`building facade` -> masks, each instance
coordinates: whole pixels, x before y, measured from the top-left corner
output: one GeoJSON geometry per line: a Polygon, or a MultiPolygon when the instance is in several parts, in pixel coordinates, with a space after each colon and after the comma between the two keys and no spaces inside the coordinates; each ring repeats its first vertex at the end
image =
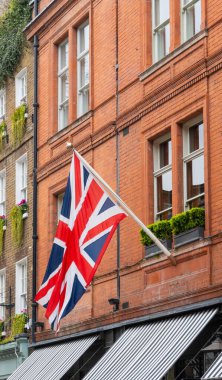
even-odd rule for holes
{"type": "MultiPolygon", "coordinates": [[[[120,329],[136,321],[173,314],[205,309],[210,306],[218,307],[221,302],[222,279],[221,258],[221,190],[220,139],[222,66],[220,36],[222,29],[220,14],[222,9],[221,0],[190,0],[86,1],[38,1],[39,13],[25,29],[29,40],[37,35],[39,40],[38,63],[38,99],[39,107],[38,130],[38,200],[39,198],[37,276],[40,286],[49,257],[70,165],[71,151],[67,149],[67,142],[71,143],[122,198],[141,220],[148,224],[166,219],[197,207],[205,210],[205,225],[202,237],[198,235],[179,243],[174,236],[171,252],[176,262],[175,266],[163,253],[151,254],[141,244],[138,225],[129,217],[121,223],[119,235],[112,240],[89,289],[75,308],[63,321],[59,335],[60,339],[79,333],[101,330],[112,332],[111,340],[115,341],[114,325],[120,329]],[[120,289],[117,280],[117,255],[120,255],[120,289]],[[119,307],[113,307],[108,300],[119,298],[119,307]]],[[[220,326],[221,322],[217,314],[215,323],[204,332],[205,340],[200,333],[198,343],[179,364],[172,363],[168,378],[197,378],[202,376],[207,366],[199,359],[197,372],[192,361],[220,326]]],[[[54,337],[44,316],[44,309],[38,306],[38,321],[44,322],[44,330],[35,334],[39,346],[54,337]]],[[[88,369],[77,375],[82,378],[88,369]]],[[[66,378],[71,378],[73,371],[66,378]]]]}
{"type": "MultiPolygon", "coordinates": [[[[1,243],[0,268],[0,378],[5,379],[23,362],[28,355],[28,336],[24,332],[29,331],[31,323],[32,276],[28,275],[32,272],[32,191],[33,151],[33,134],[32,117],[33,95],[33,54],[31,44],[26,42],[23,47],[23,51],[20,60],[11,77],[6,77],[3,85],[0,90],[0,138],[1,142],[0,157],[0,201],[1,243]]],[[[2,40],[2,21],[9,10],[13,2],[2,2],[1,36],[2,40]]],[[[13,41],[15,49],[19,42],[8,37],[8,50],[4,52],[6,57],[13,41]]],[[[23,9],[30,9],[27,1],[23,9]]],[[[2,58],[1,60],[1,71],[2,69],[2,58]]]]}

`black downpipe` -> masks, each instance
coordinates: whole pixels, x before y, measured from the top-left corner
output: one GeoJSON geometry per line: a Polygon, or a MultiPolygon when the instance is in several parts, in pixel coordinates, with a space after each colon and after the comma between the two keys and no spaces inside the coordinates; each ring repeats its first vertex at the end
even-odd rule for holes
{"type": "MultiPolygon", "coordinates": [[[[33,233],[32,237],[33,241],[33,254],[32,261],[33,265],[32,288],[32,343],[35,343],[36,319],[36,309],[37,305],[34,300],[36,293],[36,287],[37,281],[36,277],[37,271],[37,241],[38,237],[37,232],[37,135],[38,113],[38,106],[39,108],[38,101],[38,48],[39,46],[38,41],[38,37],[36,34],[34,37],[33,50],[34,48],[34,100],[33,107],[34,111],[33,116],[33,124],[34,128],[33,135],[33,192],[33,233]]],[[[34,17],[36,17],[38,13],[38,0],[34,0],[34,17]]]]}

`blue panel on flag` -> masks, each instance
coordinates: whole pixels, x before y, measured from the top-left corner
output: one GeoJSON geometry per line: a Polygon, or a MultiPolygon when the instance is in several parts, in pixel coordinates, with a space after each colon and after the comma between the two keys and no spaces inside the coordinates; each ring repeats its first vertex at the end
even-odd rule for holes
{"type": "Polygon", "coordinates": [[[65,309],[64,310],[62,315],[61,318],[65,317],[74,307],[79,300],[85,292],[86,291],[85,289],[79,281],[77,276],[75,276],[74,280],[71,294],[70,299],[65,309]]]}
{"type": "Polygon", "coordinates": [[[83,173],[84,187],[85,188],[89,175],[89,173],[85,167],[83,165],[83,173]]]}
{"type": "Polygon", "coordinates": [[[107,197],[107,198],[99,212],[99,214],[100,214],[112,207],[116,206],[115,205],[109,197],[107,197]]]}
{"type": "Polygon", "coordinates": [[[43,282],[47,281],[48,277],[56,270],[61,263],[63,258],[64,248],[63,248],[58,245],[54,243],[52,247],[52,249],[46,272],[44,277],[43,282]]]}
{"type": "Polygon", "coordinates": [[[94,262],[96,261],[102,249],[105,242],[109,235],[109,232],[108,232],[86,247],[84,248],[85,252],[89,255],[94,262]]]}
{"type": "Polygon", "coordinates": [[[65,217],[69,219],[70,217],[71,199],[71,194],[70,179],[70,175],[68,178],[66,190],[64,195],[62,207],[61,214],[65,217]]]}

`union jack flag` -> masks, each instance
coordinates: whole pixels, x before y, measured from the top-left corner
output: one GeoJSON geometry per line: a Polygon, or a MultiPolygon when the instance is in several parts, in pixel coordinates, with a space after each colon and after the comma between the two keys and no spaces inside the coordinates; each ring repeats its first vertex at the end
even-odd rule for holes
{"type": "Polygon", "coordinates": [[[89,286],[106,249],[119,222],[126,217],[126,213],[115,203],[111,200],[109,196],[101,187],[93,175],[80,159],[74,151],[69,175],[58,225],[45,275],[41,286],[35,298],[37,302],[46,308],[46,315],[53,329],[59,331],[60,320],[66,316],[73,308],[86,291],[87,286],[89,286]]]}

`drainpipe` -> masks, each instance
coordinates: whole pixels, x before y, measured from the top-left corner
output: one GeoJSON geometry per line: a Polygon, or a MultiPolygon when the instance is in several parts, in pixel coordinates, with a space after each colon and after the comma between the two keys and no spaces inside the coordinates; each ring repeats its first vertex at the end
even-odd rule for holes
{"type": "MultiPolygon", "coordinates": [[[[119,61],[118,50],[118,12],[119,4],[118,0],[116,0],[116,62],[115,66],[116,72],[116,124],[119,114],[119,64],[118,59],[119,61]]],[[[120,270],[121,266],[120,259],[120,226],[118,223],[117,232],[117,298],[120,302],[120,270]]],[[[119,196],[120,186],[120,182],[119,163],[119,132],[117,128],[116,130],[116,192],[119,196]]],[[[119,303],[117,306],[117,311],[119,308],[119,303]]]]}
{"type": "MultiPolygon", "coordinates": [[[[32,343],[36,342],[35,341],[36,321],[36,309],[37,305],[34,300],[36,293],[36,285],[37,281],[36,277],[37,257],[37,241],[38,237],[37,232],[37,134],[38,112],[38,52],[38,46],[39,48],[38,39],[38,35],[34,35],[34,40],[33,46],[34,52],[34,100],[33,107],[34,111],[33,116],[33,125],[34,129],[33,134],[33,233],[32,237],[33,241],[33,252],[32,261],[33,265],[32,288],[32,301],[33,299],[32,306],[32,343]]],[[[38,0],[34,0],[34,17],[38,16],[38,0]]]]}

